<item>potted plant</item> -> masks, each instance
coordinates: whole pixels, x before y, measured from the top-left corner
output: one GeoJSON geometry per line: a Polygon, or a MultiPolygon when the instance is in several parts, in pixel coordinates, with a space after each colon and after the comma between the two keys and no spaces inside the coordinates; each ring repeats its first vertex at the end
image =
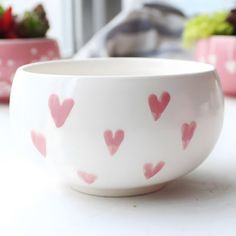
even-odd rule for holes
{"type": "Polygon", "coordinates": [[[45,11],[42,5],[38,5],[31,11],[27,11],[22,15],[14,15],[11,6],[5,9],[0,5],[0,101],[8,101],[13,77],[17,68],[22,65],[38,61],[58,59],[60,56],[58,45],[55,40],[47,38],[46,34],[49,28],[49,25],[45,11]]]}
{"type": "Polygon", "coordinates": [[[226,95],[236,96],[236,28],[236,11],[235,9],[228,12],[227,11],[217,12],[210,14],[204,14],[196,16],[187,21],[184,31],[183,36],[184,45],[187,47],[195,46],[195,58],[200,61],[212,64],[215,66],[220,76],[223,90],[226,95]]]}

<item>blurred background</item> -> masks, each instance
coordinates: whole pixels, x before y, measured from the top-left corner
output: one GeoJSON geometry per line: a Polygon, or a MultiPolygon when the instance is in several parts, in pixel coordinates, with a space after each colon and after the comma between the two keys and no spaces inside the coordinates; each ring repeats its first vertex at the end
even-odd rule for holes
{"type": "Polygon", "coordinates": [[[195,60],[211,64],[215,66],[220,76],[224,93],[231,96],[236,96],[236,45],[236,0],[116,0],[19,0],[0,0],[0,101],[8,102],[13,78],[16,70],[19,66],[33,62],[51,60],[63,58],[118,57],[156,57],[163,58],[195,60]],[[20,39],[15,41],[11,39],[20,39]]]}
{"type": "Polygon", "coordinates": [[[170,4],[183,12],[188,17],[204,12],[211,12],[230,9],[236,6],[236,0],[191,0],[193,1],[185,0],[150,1],[136,0],[49,0],[51,1],[45,0],[0,0],[0,3],[6,7],[11,5],[14,9],[14,12],[20,13],[28,9],[32,8],[39,3],[43,4],[46,10],[50,24],[50,29],[47,35],[58,40],[62,56],[63,57],[71,57],[89,41],[89,39],[113,18],[122,11],[128,11],[141,4],[144,2],[160,2],[166,4],[170,4]]]}

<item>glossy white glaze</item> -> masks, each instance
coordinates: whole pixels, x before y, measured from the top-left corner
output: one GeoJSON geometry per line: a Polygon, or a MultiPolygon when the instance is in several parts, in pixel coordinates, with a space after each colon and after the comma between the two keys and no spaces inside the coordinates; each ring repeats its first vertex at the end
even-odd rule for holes
{"type": "Polygon", "coordinates": [[[146,192],[153,186],[167,182],[186,174],[198,166],[209,155],[217,140],[222,127],[223,115],[223,99],[220,85],[216,74],[212,66],[201,63],[153,59],[123,59],[93,59],[74,62],[66,61],[62,62],[40,63],[22,67],[17,71],[12,90],[10,107],[11,123],[18,144],[26,156],[30,149],[34,149],[35,156],[45,158],[58,168],[74,188],[81,189],[92,194],[107,195],[129,195],[130,189],[144,189],[132,195],[146,192]],[[86,68],[79,75],[79,68],[86,68]],[[63,70],[63,75],[55,69],[63,70]],[[150,103],[150,96],[155,100],[150,103]],[[155,75],[155,64],[158,69],[155,75]],[[35,136],[32,141],[32,131],[35,136]],[[54,98],[50,101],[52,94],[54,98]]]}

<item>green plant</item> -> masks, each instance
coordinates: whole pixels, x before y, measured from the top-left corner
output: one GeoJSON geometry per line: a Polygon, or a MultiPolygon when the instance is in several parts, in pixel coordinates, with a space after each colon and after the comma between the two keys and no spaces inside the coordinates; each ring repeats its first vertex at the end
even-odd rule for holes
{"type": "Polygon", "coordinates": [[[40,4],[35,8],[31,11],[27,11],[21,16],[13,15],[12,13],[12,9],[11,7],[4,9],[0,4],[0,38],[26,38],[45,37],[47,32],[49,28],[49,24],[46,15],[45,11],[42,5],[40,4]]]}
{"type": "MultiPolygon", "coordinates": [[[[191,47],[196,42],[201,39],[207,38],[213,35],[233,35],[235,32],[235,26],[228,20],[232,13],[232,11],[230,12],[218,12],[211,14],[203,14],[190,19],[186,23],[183,35],[183,42],[185,47],[191,47]]],[[[236,19],[235,22],[236,24],[236,19]]]]}

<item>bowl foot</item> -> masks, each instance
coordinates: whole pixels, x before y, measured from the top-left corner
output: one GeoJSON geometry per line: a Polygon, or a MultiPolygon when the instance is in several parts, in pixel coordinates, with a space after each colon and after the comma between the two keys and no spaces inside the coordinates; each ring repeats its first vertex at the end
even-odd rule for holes
{"type": "Polygon", "coordinates": [[[98,196],[109,197],[124,197],[133,196],[142,195],[150,193],[161,190],[166,184],[167,183],[164,183],[160,184],[138,188],[120,189],[100,189],[87,187],[81,186],[72,186],[73,189],[86,194],[98,196]]]}

